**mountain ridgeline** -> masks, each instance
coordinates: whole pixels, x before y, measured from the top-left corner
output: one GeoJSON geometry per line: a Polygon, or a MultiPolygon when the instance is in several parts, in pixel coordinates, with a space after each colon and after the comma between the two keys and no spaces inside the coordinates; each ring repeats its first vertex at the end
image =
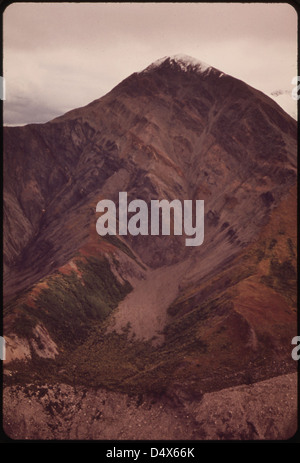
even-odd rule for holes
{"type": "Polygon", "coordinates": [[[81,108],[75,109],[47,123],[4,128],[4,333],[7,337],[7,383],[24,385],[31,383],[64,384],[102,388],[124,394],[154,395],[166,405],[199,401],[204,394],[231,386],[251,383],[294,371],[295,365],[290,356],[291,339],[296,333],[296,219],[297,125],[273,100],[245,83],[189,57],[175,56],[158,60],[143,71],[131,75],[106,95],[81,108]],[[99,236],[96,232],[96,204],[103,199],[111,199],[118,205],[119,192],[127,192],[129,201],[140,198],[148,204],[154,199],[204,200],[204,241],[201,246],[185,247],[186,236],[99,236]]]}

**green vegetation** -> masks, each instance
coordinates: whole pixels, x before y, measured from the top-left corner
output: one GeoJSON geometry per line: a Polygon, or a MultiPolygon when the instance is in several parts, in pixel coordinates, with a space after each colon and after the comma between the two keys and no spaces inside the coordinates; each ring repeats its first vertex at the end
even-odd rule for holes
{"type": "MultiPolygon", "coordinates": [[[[264,283],[285,294],[293,294],[296,274],[292,259],[280,263],[275,256],[277,240],[265,240],[258,249],[253,247],[243,256],[230,265],[217,277],[198,288],[190,287],[168,308],[168,322],[163,333],[164,343],[156,347],[150,342],[139,341],[130,335],[128,326],[121,334],[107,331],[107,317],[131,289],[129,283],[121,284],[114,276],[106,259],[77,258],[76,263],[79,273],[73,272],[69,275],[56,274],[47,280],[48,288],[44,288],[37,297],[35,309],[28,307],[20,299],[18,309],[19,317],[16,322],[20,333],[27,335],[38,320],[44,324],[59,347],[60,353],[55,360],[40,358],[32,351],[32,362],[13,362],[9,368],[14,371],[13,376],[5,378],[8,383],[24,385],[30,383],[38,384],[65,383],[74,386],[99,387],[131,394],[164,394],[172,384],[180,384],[192,394],[197,394],[201,383],[201,389],[210,387],[207,378],[210,373],[212,360],[216,363],[219,374],[212,379],[218,387],[224,385],[224,373],[229,364],[230,371],[239,371],[242,367],[240,357],[235,350],[241,345],[231,335],[230,327],[235,323],[241,323],[232,309],[232,293],[237,283],[255,273],[256,265],[263,259],[270,259],[270,274],[264,278],[264,283]],[[229,319],[231,324],[224,326],[224,320],[229,319]],[[207,335],[207,323],[211,329],[207,335]]],[[[265,356],[270,355],[267,341],[259,337],[265,356]]],[[[252,354],[249,349],[249,358],[243,353],[243,360],[245,367],[252,354]]]]}
{"type": "MultiPolygon", "coordinates": [[[[186,335],[186,331],[189,330],[189,335],[193,334],[194,336],[197,329],[197,324],[217,314],[219,316],[228,311],[232,308],[232,304],[229,302],[229,298],[225,293],[222,296],[209,298],[201,303],[197,302],[197,297],[191,298],[188,300],[170,306],[167,312],[171,315],[180,312],[181,309],[189,306],[189,311],[180,317],[173,320],[166,326],[165,331],[166,337],[169,342],[177,340],[177,342],[182,343],[183,339],[186,335]]],[[[203,343],[201,351],[205,350],[203,343]]]]}
{"type": "Polygon", "coordinates": [[[128,246],[115,235],[106,235],[102,238],[107,241],[113,245],[118,248],[123,252],[136,261],[136,258],[128,246]]]}
{"type": "Polygon", "coordinates": [[[144,270],[146,270],[146,268],[142,263],[138,261],[136,257],[128,246],[116,236],[114,235],[107,235],[102,238],[107,241],[116,247],[126,254],[131,258],[144,270]]]}
{"type": "MultiPolygon", "coordinates": [[[[127,332],[120,334],[115,332],[105,333],[104,325],[97,324],[92,327],[90,334],[86,341],[73,349],[69,349],[60,354],[55,360],[49,359],[42,359],[34,355],[31,362],[25,363],[16,361],[10,365],[10,369],[15,371],[13,377],[6,378],[7,384],[20,384],[24,385],[30,383],[40,384],[62,382],[75,387],[79,385],[95,388],[103,387],[107,389],[132,394],[141,394],[145,393],[158,394],[165,392],[175,379],[180,381],[180,377],[176,372],[183,356],[190,352],[198,351],[204,353],[206,345],[200,341],[189,337],[182,342],[184,337],[183,332],[181,339],[156,347],[149,342],[137,341],[130,339],[127,332]]],[[[183,373],[181,379],[185,379],[183,373]]]]}
{"type": "Polygon", "coordinates": [[[95,321],[103,321],[126,295],[132,289],[130,284],[126,282],[122,285],[111,272],[107,259],[96,259],[92,257],[82,260],[77,259],[76,263],[81,275],[77,275],[74,271],[69,275],[57,274],[47,279],[48,288],[42,289],[35,302],[36,310],[24,303],[14,304],[13,307],[17,308],[17,314],[14,331],[20,336],[29,337],[33,328],[38,321],[42,322],[47,328],[51,336],[58,345],[64,348],[72,347],[81,343],[87,338],[91,327],[95,321]]]}
{"type": "Polygon", "coordinates": [[[34,316],[29,316],[27,312],[28,307],[25,303],[24,305],[22,305],[17,318],[16,319],[14,325],[14,331],[16,335],[27,338],[31,336],[32,336],[32,331],[38,322],[38,319],[34,316]]]}
{"type": "MultiPolygon", "coordinates": [[[[218,311],[222,312],[220,305],[225,309],[225,300],[209,301],[201,307],[199,304],[185,316],[170,322],[165,331],[165,342],[158,346],[154,346],[151,341],[146,342],[135,340],[129,334],[129,326],[120,334],[113,332],[107,333],[107,321],[98,319],[87,325],[82,325],[88,327],[88,333],[86,337],[82,337],[81,342],[71,344],[70,336],[65,333],[64,348],[55,360],[47,359],[42,359],[33,353],[32,361],[27,363],[13,362],[9,368],[15,371],[13,377],[8,377],[5,381],[24,385],[32,382],[39,384],[62,382],[75,386],[82,385],[89,387],[102,387],[113,390],[133,394],[151,393],[159,395],[165,392],[172,383],[186,380],[185,371],[181,369],[180,365],[184,356],[189,355],[199,357],[204,356],[209,347],[205,341],[200,338],[197,332],[197,325],[218,311]]],[[[49,317],[50,305],[44,306],[43,321],[50,332],[50,325],[55,316],[49,317]]],[[[40,302],[54,303],[54,294],[49,289],[39,298],[40,302]]],[[[76,329],[84,318],[83,308],[73,320],[68,320],[75,325],[67,328],[76,329]]],[[[64,332],[67,320],[62,323],[56,317],[57,339],[61,337],[64,332]]],[[[62,280],[79,284],[76,276],[72,273],[72,279],[67,278],[62,280]]],[[[89,280],[89,272],[85,269],[83,274],[87,285],[89,280]]],[[[61,300],[62,294],[57,292],[57,300],[61,300]]],[[[195,393],[199,387],[195,384],[195,393]]],[[[75,288],[71,285],[69,292],[75,288]]],[[[69,316],[66,311],[65,317],[69,316]]]]}

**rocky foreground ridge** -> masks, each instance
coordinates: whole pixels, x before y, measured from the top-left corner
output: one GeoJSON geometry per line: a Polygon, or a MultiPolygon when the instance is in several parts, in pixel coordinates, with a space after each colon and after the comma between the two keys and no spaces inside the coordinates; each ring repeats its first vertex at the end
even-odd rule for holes
{"type": "Polygon", "coordinates": [[[288,439],[295,434],[297,427],[297,381],[296,374],[288,374],[248,386],[244,385],[205,394],[200,401],[187,400],[173,393],[160,398],[154,396],[146,398],[142,396],[132,397],[103,390],[90,390],[80,387],[75,389],[65,384],[51,386],[47,385],[39,386],[29,385],[25,387],[15,386],[4,390],[4,406],[7,411],[5,419],[5,433],[15,439],[59,439],[126,440],[227,440],[234,439],[241,440],[288,439]]]}

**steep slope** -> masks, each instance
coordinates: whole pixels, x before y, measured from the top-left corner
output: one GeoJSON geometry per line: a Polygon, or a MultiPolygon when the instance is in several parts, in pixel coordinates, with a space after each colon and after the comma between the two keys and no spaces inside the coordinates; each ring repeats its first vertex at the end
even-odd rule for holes
{"type": "Polygon", "coordinates": [[[201,400],[203,393],[241,384],[248,384],[295,370],[295,364],[290,355],[291,339],[296,333],[296,122],[268,97],[244,83],[194,59],[179,55],[158,60],[143,71],[130,76],[102,98],[44,124],[5,129],[4,187],[4,294],[6,302],[4,324],[9,357],[6,384],[55,383],[100,387],[128,394],[153,395],[164,404],[201,400]],[[111,199],[117,203],[119,191],[128,191],[128,200],[143,199],[148,203],[154,199],[203,199],[205,206],[204,243],[197,247],[185,247],[185,236],[99,236],[96,232],[96,205],[100,199],[111,199]]]}
{"type": "MultiPolygon", "coordinates": [[[[205,245],[195,251],[210,254],[212,240],[219,240],[225,252],[224,237],[225,233],[234,234],[236,243],[229,245],[228,256],[234,249],[250,241],[266,218],[270,209],[296,178],[295,171],[296,124],[270,99],[243,83],[212,68],[206,68],[203,72],[193,68],[186,70],[174,59],[165,59],[161,64],[147,68],[144,72],[132,75],[104,97],[83,108],[73,111],[47,124],[5,129],[5,210],[5,253],[7,296],[19,289],[23,289],[66,262],[88,237],[88,226],[95,217],[95,205],[102,197],[117,200],[119,191],[128,191],[129,201],[137,197],[148,202],[152,199],[204,199],[206,207],[205,245]],[[228,230],[222,232],[223,223],[229,224],[228,230]],[[249,221],[250,216],[256,219],[249,221]]],[[[183,239],[164,237],[138,237],[127,239],[147,265],[157,267],[180,260],[187,251],[183,239]]]]}

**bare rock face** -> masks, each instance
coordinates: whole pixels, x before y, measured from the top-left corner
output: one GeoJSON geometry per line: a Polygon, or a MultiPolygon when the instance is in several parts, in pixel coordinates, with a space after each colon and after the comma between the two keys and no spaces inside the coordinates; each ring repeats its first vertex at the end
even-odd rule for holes
{"type": "Polygon", "coordinates": [[[5,355],[5,360],[6,364],[14,360],[21,360],[25,361],[31,358],[30,344],[26,338],[19,338],[14,334],[5,337],[6,344],[5,355]]]}
{"type": "MultiPolygon", "coordinates": [[[[288,423],[280,425],[281,410],[266,409],[267,395],[257,385],[258,403],[255,413],[245,404],[253,399],[251,386],[264,380],[284,382],[286,394],[292,383],[283,376],[296,370],[290,354],[291,338],[296,335],[296,275],[297,231],[296,154],[297,149],[296,122],[269,98],[245,83],[184,55],[161,59],[139,73],[134,73],[103,97],[44,124],[4,128],[4,330],[10,349],[9,374],[5,375],[8,395],[18,411],[13,420],[10,407],[6,405],[8,435],[15,431],[15,437],[76,438],[160,438],[160,428],[169,429],[169,439],[212,438],[281,438],[288,434],[288,423]],[[128,192],[128,201],[142,198],[148,205],[153,199],[205,200],[204,241],[201,246],[189,247],[185,245],[186,236],[99,236],[96,232],[96,204],[102,199],[110,199],[117,203],[121,191],[128,192]],[[129,395],[148,397],[142,407],[129,407],[138,424],[127,433],[128,416],[124,411],[129,395]],[[113,421],[107,408],[91,408],[85,401],[111,401],[120,408],[122,426],[113,421]],[[236,407],[230,416],[220,391],[225,389],[230,403],[236,396],[248,410],[245,418],[236,407]],[[74,412],[85,407],[87,419],[79,424],[74,412]],[[150,414],[147,410],[153,396],[160,398],[150,414]],[[47,384],[42,391],[34,391],[37,384],[47,384]],[[28,420],[33,408],[36,412],[36,420],[28,420]],[[51,429],[45,424],[51,413],[51,429]],[[178,406],[187,416],[177,415],[178,406]],[[230,390],[245,384],[247,389],[230,390]]],[[[292,400],[288,422],[292,421],[296,406],[292,400]]]]}
{"type": "Polygon", "coordinates": [[[19,337],[14,334],[5,337],[6,343],[6,348],[5,365],[6,365],[15,360],[22,360],[26,361],[32,358],[31,348],[34,352],[34,353],[40,357],[45,358],[50,358],[54,359],[58,353],[58,349],[56,343],[51,338],[46,328],[41,324],[36,324],[32,331],[32,337],[28,339],[24,337],[19,337]]]}

